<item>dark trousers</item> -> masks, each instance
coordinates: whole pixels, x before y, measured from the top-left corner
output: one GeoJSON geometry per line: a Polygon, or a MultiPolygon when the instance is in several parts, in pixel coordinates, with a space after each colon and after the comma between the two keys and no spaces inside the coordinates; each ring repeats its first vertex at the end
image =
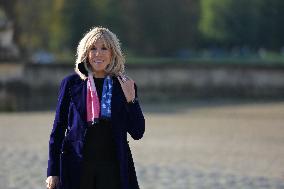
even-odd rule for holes
{"type": "Polygon", "coordinates": [[[119,164],[115,162],[105,162],[95,163],[91,161],[83,161],[82,165],[80,183],[80,189],[121,189],[120,185],[121,185],[120,181],[119,164]]]}

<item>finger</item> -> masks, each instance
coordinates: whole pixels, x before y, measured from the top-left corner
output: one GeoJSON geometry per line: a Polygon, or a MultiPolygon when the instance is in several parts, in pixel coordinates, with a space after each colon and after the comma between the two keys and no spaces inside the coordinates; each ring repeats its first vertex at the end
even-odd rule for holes
{"type": "Polygon", "coordinates": [[[123,76],[122,72],[120,72],[119,71],[118,76],[122,78],[123,76]]]}
{"type": "Polygon", "coordinates": [[[52,188],[53,184],[50,182],[48,185],[49,188],[52,188]]]}
{"type": "Polygon", "coordinates": [[[52,180],[50,183],[50,188],[54,188],[55,184],[54,180],[53,182],[52,180]]]}
{"type": "Polygon", "coordinates": [[[126,75],[120,72],[119,71],[119,75],[118,75],[124,83],[126,81],[129,80],[129,77],[126,75]]]}
{"type": "Polygon", "coordinates": [[[51,189],[51,184],[49,183],[48,182],[47,187],[49,189],[51,189]]]}
{"type": "Polygon", "coordinates": [[[122,78],[121,80],[120,76],[117,77],[121,85],[123,83],[122,78]]]}
{"type": "Polygon", "coordinates": [[[54,185],[50,185],[49,188],[50,189],[54,189],[55,188],[54,185]]]}
{"type": "Polygon", "coordinates": [[[127,75],[122,75],[121,77],[123,82],[126,82],[128,80],[126,76],[127,75]]]}
{"type": "Polygon", "coordinates": [[[119,74],[118,77],[121,78],[122,78],[122,74],[119,74]]]}
{"type": "Polygon", "coordinates": [[[123,76],[120,72],[117,77],[117,78],[122,79],[123,76]]]}
{"type": "Polygon", "coordinates": [[[124,77],[122,77],[122,81],[125,82],[128,80],[124,77]]]}
{"type": "Polygon", "coordinates": [[[49,181],[47,183],[47,187],[48,189],[52,189],[53,187],[53,185],[51,181],[50,182],[50,178],[49,181]]]}

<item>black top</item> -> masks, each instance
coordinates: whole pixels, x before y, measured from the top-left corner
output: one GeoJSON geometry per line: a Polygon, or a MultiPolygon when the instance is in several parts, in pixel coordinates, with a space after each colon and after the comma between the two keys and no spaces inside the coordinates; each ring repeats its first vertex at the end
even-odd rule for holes
{"type": "MultiPolygon", "coordinates": [[[[100,120],[98,124],[91,126],[88,127],[87,130],[85,137],[84,149],[83,153],[84,155],[84,159],[87,160],[94,161],[94,163],[107,162],[112,162],[117,160],[116,153],[115,143],[112,132],[112,125],[110,120],[100,120]]],[[[94,80],[96,87],[97,92],[99,97],[99,101],[101,102],[102,90],[103,88],[104,78],[94,78],[94,80]]]]}

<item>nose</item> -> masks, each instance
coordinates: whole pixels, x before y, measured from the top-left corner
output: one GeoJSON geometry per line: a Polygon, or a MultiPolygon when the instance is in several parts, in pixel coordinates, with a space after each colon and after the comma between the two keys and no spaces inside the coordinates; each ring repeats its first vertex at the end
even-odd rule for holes
{"type": "Polygon", "coordinates": [[[101,53],[99,49],[98,48],[95,52],[95,56],[99,56],[101,53]]]}

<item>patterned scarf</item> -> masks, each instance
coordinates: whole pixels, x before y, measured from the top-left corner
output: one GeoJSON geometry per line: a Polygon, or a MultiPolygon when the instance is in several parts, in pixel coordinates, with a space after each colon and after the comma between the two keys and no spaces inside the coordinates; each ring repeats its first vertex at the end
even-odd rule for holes
{"type": "Polygon", "coordinates": [[[99,99],[94,81],[92,73],[88,73],[87,88],[86,108],[87,110],[87,123],[93,125],[99,122],[99,118],[109,119],[111,116],[111,104],[112,90],[113,82],[110,76],[109,75],[105,77],[103,85],[102,97],[101,102],[101,106],[99,100],[99,99]]]}

